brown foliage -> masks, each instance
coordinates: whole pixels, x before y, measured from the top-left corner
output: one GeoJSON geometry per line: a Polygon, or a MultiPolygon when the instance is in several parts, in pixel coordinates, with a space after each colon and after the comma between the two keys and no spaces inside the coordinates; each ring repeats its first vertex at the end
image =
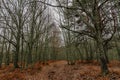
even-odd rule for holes
{"type": "Polygon", "coordinates": [[[24,70],[18,69],[14,69],[12,65],[12,63],[10,66],[6,67],[0,69],[0,80],[30,80],[28,79],[33,80],[119,80],[120,78],[120,67],[117,65],[119,65],[119,61],[111,61],[110,64],[108,64],[110,72],[107,76],[102,76],[101,73],[100,68],[98,62],[94,61],[88,61],[90,62],[85,61],[81,62],[82,61],[76,61],[78,62],[74,65],[67,65],[67,61],[47,61],[48,65],[43,64],[42,62],[38,62],[31,68],[26,69],[24,70]]]}

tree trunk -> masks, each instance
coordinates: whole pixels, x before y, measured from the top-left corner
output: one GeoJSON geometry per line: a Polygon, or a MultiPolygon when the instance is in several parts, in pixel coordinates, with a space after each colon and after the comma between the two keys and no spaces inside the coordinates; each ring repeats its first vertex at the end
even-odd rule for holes
{"type": "Polygon", "coordinates": [[[109,63],[109,61],[107,53],[108,52],[107,45],[105,45],[104,48],[104,53],[106,61],[106,63],[109,63]]]}
{"type": "Polygon", "coordinates": [[[19,35],[20,31],[19,29],[17,36],[18,35],[16,40],[17,40],[16,44],[17,43],[15,47],[14,56],[14,68],[19,68],[18,61],[19,51],[20,53],[19,49],[20,51],[20,33],[19,35]]]}
{"type": "Polygon", "coordinates": [[[104,53],[103,41],[101,37],[102,36],[98,36],[97,44],[99,53],[99,57],[101,66],[101,71],[103,75],[109,74],[107,73],[109,72],[108,67],[106,61],[106,59],[104,53]]]}
{"type": "Polygon", "coordinates": [[[3,39],[2,48],[0,54],[0,68],[2,65],[3,56],[4,46],[4,41],[3,39]]]}
{"type": "Polygon", "coordinates": [[[18,61],[18,51],[15,51],[14,54],[14,68],[19,68],[18,61]]]}
{"type": "Polygon", "coordinates": [[[82,60],[83,62],[84,58],[83,55],[81,51],[77,46],[76,48],[79,54],[81,62],[82,60]]]}

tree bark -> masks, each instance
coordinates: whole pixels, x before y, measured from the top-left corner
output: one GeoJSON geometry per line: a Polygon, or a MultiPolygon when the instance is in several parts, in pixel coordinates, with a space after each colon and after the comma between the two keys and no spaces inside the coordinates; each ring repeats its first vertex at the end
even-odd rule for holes
{"type": "Polygon", "coordinates": [[[106,59],[104,53],[103,41],[101,35],[99,33],[97,43],[99,53],[99,57],[101,66],[101,71],[103,75],[105,75],[109,73],[108,67],[106,61],[106,59]]]}

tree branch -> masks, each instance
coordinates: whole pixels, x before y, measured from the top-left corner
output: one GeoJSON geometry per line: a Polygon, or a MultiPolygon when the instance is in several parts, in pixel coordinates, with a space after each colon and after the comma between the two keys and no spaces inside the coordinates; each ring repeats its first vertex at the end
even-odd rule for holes
{"type": "Polygon", "coordinates": [[[74,9],[72,10],[77,9],[79,8],[68,7],[60,5],[52,5],[52,4],[41,1],[31,1],[28,3],[25,4],[29,4],[34,2],[38,2],[52,7],[57,7],[69,9],[74,9]]]}

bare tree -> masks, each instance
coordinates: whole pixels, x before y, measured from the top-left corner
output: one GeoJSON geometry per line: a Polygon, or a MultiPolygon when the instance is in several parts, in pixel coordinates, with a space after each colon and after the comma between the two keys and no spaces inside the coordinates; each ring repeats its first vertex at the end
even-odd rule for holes
{"type": "Polygon", "coordinates": [[[65,26],[63,25],[62,27],[67,30],[72,32],[75,33],[79,34],[79,36],[83,35],[87,35],[85,36],[88,37],[93,38],[96,42],[98,49],[99,57],[101,65],[101,70],[103,74],[107,74],[109,72],[108,69],[106,59],[107,59],[104,53],[105,52],[104,48],[109,42],[113,37],[116,31],[117,24],[117,20],[116,7],[114,1],[104,0],[93,0],[89,1],[85,0],[73,0],[71,5],[71,3],[66,3],[70,5],[71,6],[64,6],[67,7],[67,8],[62,9],[65,10],[67,9],[67,16],[68,14],[70,19],[75,17],[76,19],[76,21],[71,21],[69,26],[65,26]],[[73,25],[74,25],[79,28],[74,30],[73,25]],[[75,9],[70,9],[73,8],[75,9]]]}
{"type": "Polygon", "coordinates": [[[6,24],[8,29],[10,30],[11,34],[12,36],[13,34],[13,39],[11,40],[7,37],[2,36],[4,35],[0,35],[2,37],[7,40],[7,41],[13,45],[14,49],[14,67],[16,68],[20,67],[18,65],[18,58],[20,51],[20,44],[22,36],[21,36],[23,29],[23,25],[24,27],[25,23],[28,13],[26,16],[25,5],[26,7],[25,2],[27,1],[23,0],[11,1],[10,0],[6,1],[7,0],[2,0],[2,5],[3,9],[1,9],[2,14],[3,18],[3,20],[6,22],[2,22],[2,24],[6,24]]]}

